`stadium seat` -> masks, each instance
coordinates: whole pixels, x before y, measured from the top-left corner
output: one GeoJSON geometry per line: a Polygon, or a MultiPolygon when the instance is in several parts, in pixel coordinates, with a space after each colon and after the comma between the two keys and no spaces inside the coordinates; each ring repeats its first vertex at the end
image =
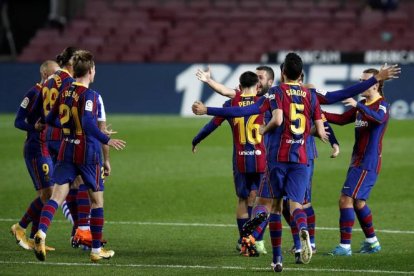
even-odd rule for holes
{"type": "Polygon", "coordinates": [[[145,62],[190,61],[191,56],[199,61],[203,58],[217,62],[223,57],[223,62],[249,62],[257,62],[258,57],[265,52],[292,49],[319,50],[357,50],[362,51],[368,49],[410,49],[414,47],[407,41],[412,41],[410,16],[414,13],[414,2],[401,1],[400,9],[385,14],[379,11],[370,9],[363,0],[282,0],[278,1],[270,0],[253,1],[249,0],[199,0],[195,1],[181,0],[87,0],[85,4],[85,9],[73,20],[69,22],[62,33],[49,29],[39,29],[26,48],[33,48],[32,52],[25,49],[22,54],[22,59],[28,60],[28,53],[58,49],[73,42],[98,51],[101,61],[126,60],[129,56],[134,61],[145,62]],[[118,54],[113,48],[119,48],[127,52],[118,54]],[[56,41],[55,47],[48,44],[51,40],[56,41]],[[246,49],[243,44],[256,44],[246,49]],[[368,36],[370,41],[365,41],[368,36]]]}

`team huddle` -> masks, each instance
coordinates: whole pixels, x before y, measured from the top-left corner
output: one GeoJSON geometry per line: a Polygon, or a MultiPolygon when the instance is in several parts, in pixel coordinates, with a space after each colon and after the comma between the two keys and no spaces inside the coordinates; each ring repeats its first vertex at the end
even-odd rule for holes
{"type": "Polygon", "coordinates": [[[71,242],[73,247],[83,246],[91,249],[90,259],[94,262],[112,257],[116,252],[102,248],[106,241],[102,239],[102,233],[104,221],[103,204],[104,178],[110,175],[109,146],[119,150],[125,148],[125,141],[111,138],[111,134],[117,133],[107,127],[105,111],[102,98],[97,92],[89,88],[95,77],[95,65],[92,54],[85,50],[69,47],[56,57],[56,62],[51,60],[46,61],[40,66],[41,81],[26,93],[17,113],[14,126],[27,132],[27,136],[24,147],[24,156],[27,167],[38,195],[30,205],[20,221],[11,227],[11,232],[20,246],[28,250],[34,250],[36,257],[43,262],[46,257],[46,252],[56,250],[45,244],[46,233],[58,207],[64,204],[69,209],[73,224],[71,235],[71,242]],[[31,222],[30,238],[26,238],[26,229],[31,222]]]}
{"type": "MultiPolygon", "coordinates": [[[[272,251],[272,269],[276,272],[283,271],[282,242],[282,215],[290,227],[293,240],[292,252],[297,264],[307,264],[316,252],[315,231],[315,213],[312,206],[312,179],[317,151],[314,137],[319,137],[324,143],[329,142],[332,148],[332,159],[339,155],[339,144],[329,123],[342,125],[355,122],[355,141],[351,162],[339,201],[340,217],[339,221],[340,243],[329,254],[336,256],[348,256],[352,254],[351,245],[352,230],[356,216],[366,237],[360,249],[359,253],[374,253],[382,250],[373,226],[371,211],[366,202],[379,174],[381,163],[382,140],[389,120],[389,104],[384,100],[383,85],[385,80],[397,78],[401,70],[396,66],[385,66],[378,70],[370,68],[363,72],[359,83],[339,91],[325,92],[303,83],[304,76],[302,59],[295,53],[289,53],[281,66],[280,85],[274,86],[275,74],[269,66],[256,67],[256,73],[248,71],[240,75],[239,89],[230,89],[212,79],[210,70],[198,70],[196,75],[199,80],[206,83],[215,91],[229,98],[221,108],[207,107],[197,101],[191,106],[196,115],[214,115],[213,119],[201,129],[192,142],[194,153],[198,144],[226,120],[231,126],[233,137],[233,172],[235,189],[238,199],[236,217],[239,234],[236,248],[243,256],[256,256],[267,253],[263,239],[265,228],[269,228],[272,251]],[[332,104],[341,101],[351,108],[343,114],[334,114],[322,111],[320,104],[332,104]],[[360,94],[366,99],[358,102],[351,98],[360,94]]],[[[95,77],[95,65],[91,52],[68,47],[54,60],[45,61],[40,67],[41,81],[27,92],[16,115],[15,127],[28,132],[24,147],[24,158],[37,194],[20,221],[11,227],[11,232],[20,246],[28,250],[33,250],[38,260],[45,261],[47,252],[56,249],[46,244],[46,234],[58,207],[66,205],[72,219],[71,243],[73,247],[82,246],[91,249],[90,258],[93,262],[113,257],[116,252],[102,247],[107,243],[103,238],[104,211],[103,204],[104,179],[112,173],[109,158],[109,146],[121,151],[125,146],[125,141],[111,138],[115,132],[106,125],[106,115],[102,98],[99,93],[89,88],[95,77]],[[31,230],[28,238],[25,232],[31,222],[31,230]]]]}
{"type": "Polygon", "coordinates": [[[207,107],[197,100],[192,107],[194,114],[215,116],[193,139],[193,153],[199,143],[211,133],[225,120],[229,121],[233,134],[233,174],[238,202],[236,214],[240,237],[237,243],[237,249],[243,256],[256,256],[267,253],[263,241],[263,232],[268,224],[273,255],[271,267],[276,273],[283,270],[281,243],[282,231],[282,214],[290,227],[294,243],[292,250],[295,255],[295,263],[306,264],[311,261],[312,254],[316,253],[315,232],[315,213],[311,204],[311,193],[314,162],[317,156],[314,136],[318,137],[324,142],[329,142],[333,149],[331,157],[336,157],[339,153],[339,144],[328,123],[341,124],[355,123],[355,141],[351,162],[339,201],[340,215],[339,223],[340,231],[340,243],[328,254],[336,256],[348,256],[352,255],[351,244],[352,230],[356,215],[366,237],[358,253],[374,253],[380,251],[381,247],[374,230],[371,212],[366,202],[379,174],[381,162],[382,140],[389,118],[389,105],[385,100],[382,88],[385,80],[397,78],[401,70],[396,65],[383,67],[379,70],[369,68],[362,73],[361,82],[339,91],[323,92],[303,83],[303,64],[301,58],[295,53],[288,53],[281,67],[281,83],[273,88],[274,72],[270,67],[262,66],[256,68],[256,73],[248,71],[240,76],[239,89],[234,90],[212,80],[210,71],[197,70],[196,76],[217,92],[231,99],[220,108],[207,107]],[[343,114],[333,114],[322,111],[319,104],[331,104],[341,101],[351,108],[343,114]],[[366,99],[358,102],[351,98],[360,94],[366,99]]]}

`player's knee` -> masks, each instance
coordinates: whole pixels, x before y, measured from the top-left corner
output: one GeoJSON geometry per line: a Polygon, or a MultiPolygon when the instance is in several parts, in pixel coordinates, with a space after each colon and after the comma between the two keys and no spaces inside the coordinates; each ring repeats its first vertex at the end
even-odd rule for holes
{"type": "Polygon", "coordinates": [[[303,209],[304,209],[308,208],[312,206],[310,202],[309,202],[305,204],[303,204],[303,209]]]}
{"type": "Polygon", "coordinates": [[[81,184],[83,184],[83,180],[81,176],[79,174],[75,179],[71,185],[71,188],[74,189],[78,189],[81,184]]]}
{"type": "Polygon", "coordinates": [[[283,201],[278,199],[277,199],[273,201],[272,206],[272,213],[279,214],[281,214],[283,209],[283,201]]]}
{"type": "Polygon", "coordinates": [[[53,190],[50,186],[49,188],[41,189],[39,195],[42,202],[45,203],[51,198],[53,190]]]}
{"type": "Polygon", "coordinates": [[[350,197],[343,195],[342,195],[339,200],[339,207],[342,208],[353,208],[353,206],[354,200],[350,197]]]}
{"type": "Polygon", "coordinates": [[[94,209],[99,208],[103,208],[104,204],[103,192],[93,192],[91,194],[90,192],[91,208],[94,209]]]}
{"type": "Polygon", "coordinates": [[[367,203],[363,200],[356,200],[354,203],[354,208],[358,209],[362,209],[365,205],[367,203]]]}

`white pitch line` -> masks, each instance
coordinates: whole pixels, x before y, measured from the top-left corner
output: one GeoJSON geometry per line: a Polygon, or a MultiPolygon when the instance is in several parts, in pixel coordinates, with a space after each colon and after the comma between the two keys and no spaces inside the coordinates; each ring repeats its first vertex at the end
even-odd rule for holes
{"type": "MultiPolygon", "coordinates": [[[[24,265],[28,264],[33,265],[56,266],[76,266],[83,267],[81,266],[89,267],[94,266],[117,267],[145,268],[166,269],[164,268],[173,269],[194,269],[217,270],[236,270],[259,271],[271,271],[270,267],[267,268],[263,267],[252,267],[230,266],[204,266],[198,265],[194,266],[186,265],[167,265],[135,264],[103,264],[83,263],[43,262],[26,262],[0,261],[0,264],[17,264],[24,265]]],[[[284,267],[283,270],[292,271],[302,271],[325,272],[363,273],[384,274],[414,274],[414,271],[393,271],[371,270],[365,270],[359,269],[355,270],[349,269],[310,268],[292,268],[284,267]]]]}
{"type": "MultiPolygon", "coordinates": [[[[197,223],[191,223],[179,222],[175,223],[173,222],[151,222],[129,221],[105,221],[105,224],[112,224],[135,225],[151,225],[162,226],[185,227],[236,227],[232,224],[219,224],[197,223]]],[[[414,234],[414,231],[404,230],[395,230],[379,229],[375,229],[375,232],[383,233],[398,234],[414,234]]],[[[338,227],[316,227],[316,230],[329,231],[339,231],[338,227]]],[[[19,219],[0,218],[0,222],[15,222],[19,221],[19,219]]],[[[68,220],[53,220],[53,222],[62,223],[68,223],[68,220]]],[[[352,230],[361,232],[362,230],[358,228],[352,230]]],[[[284,226],[283,229],[287,229],[290,227],[284,226]]]]}

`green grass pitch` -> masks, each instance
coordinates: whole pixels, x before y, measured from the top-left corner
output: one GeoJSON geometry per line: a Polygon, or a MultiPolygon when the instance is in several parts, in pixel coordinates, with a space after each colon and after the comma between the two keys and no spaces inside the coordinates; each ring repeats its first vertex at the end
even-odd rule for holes
{"type": "MultiPolygon", "coordinates": [[[[90,263],[87,251],[71,248],[69,243],[70,227],[59,209],[48,233],[47,242],[57,250],[48,254],[45,264],[38,262],[33,253],[19,248],[9,233],[10,226],[20,218],[35,195],[34,189],[24,164],[22,149],[25,134],[13,127],[14,115],[0,115],[0,231],[0,275],[56,274],[143,275],[195,275],[200,274],[245,275],[270,273],[271,249],[267,231],[264,237],[269,254],[254,258],[239,257],[235,249],[237,234],[235,215],[236,200],[232,179],[231,164],[232,142],[229,127],[225,124],[200,144],[196,154],[191,153],[191,139],[206,122],[207,118],[183,118],[171,116],[144,116],[110,115],[108,121],[118,133],[115,137],[127,140],[127,148],[121,152],[111,151],[112,174],[105,184],[105,218],[104,237],[109,241],[107,246],[116,252],[113,259],[94,265],[90,263]]],[[[385,136],[383,150],[383,169],[368,201],[373,213],[377,234],[383,249],[379,254],[369,255],[355,254],[351,257],[336,257],[324,256],[339,242],[338,220],[339,214],[337,203],[348,166],[353,143],[353,126],[334,127],[341,146],[341,155],[336,159],[329,158],[331,148],[318,142],[319,157],[316,162],[313,193],[313,201],[317,223],[316,239],[318,251],[309,265],[295,265],[293,256],[286,252],[293,243],[288,229],[284,228],[283,240],[284,260],[284,273],[302,275],[331,275],[336,272],[345,275],[360,274],[367,275],[409,273],[414,275],[414,198],[414,134],[413,121],[401,121],[391,120],[385,136]]],[[[352,245],[354,252],[358,249],[363,236],[356,221],[352,245]]]]}

